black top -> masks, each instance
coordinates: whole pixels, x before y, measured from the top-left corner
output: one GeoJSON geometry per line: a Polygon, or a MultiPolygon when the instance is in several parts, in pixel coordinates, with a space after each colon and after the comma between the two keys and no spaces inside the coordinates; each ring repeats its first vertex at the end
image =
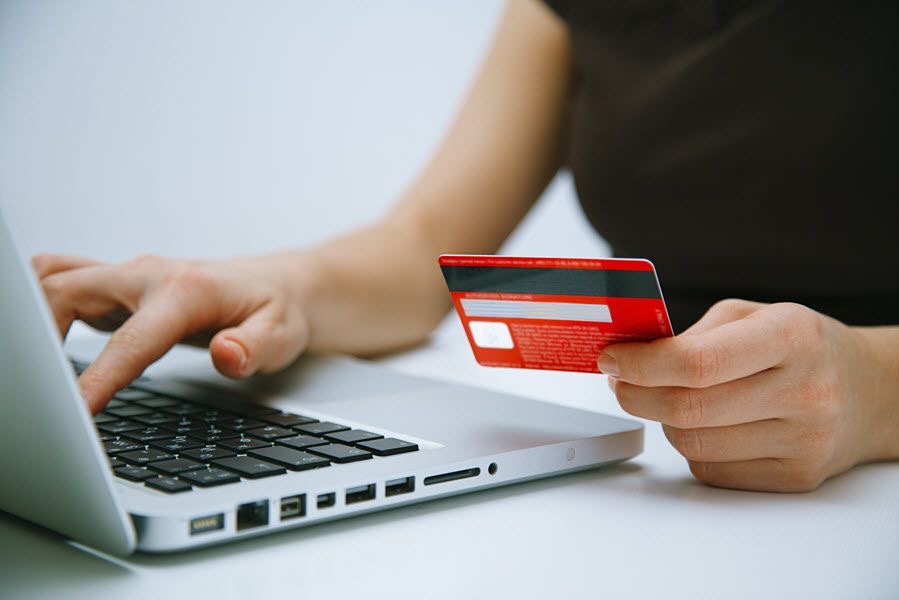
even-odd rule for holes
{"type": "Polygon", "coordinates": [[[655,262],[676,331],[684,329],[720,298],[736,297],[767,302],[796,301],[851,324],[899,324],[899,195],[897,191],[897,2],[868,1],[558,0],[551,3],[569,26],[578,75],[568,162],[586,215],[619,256],[650,258],[655,262]]]}

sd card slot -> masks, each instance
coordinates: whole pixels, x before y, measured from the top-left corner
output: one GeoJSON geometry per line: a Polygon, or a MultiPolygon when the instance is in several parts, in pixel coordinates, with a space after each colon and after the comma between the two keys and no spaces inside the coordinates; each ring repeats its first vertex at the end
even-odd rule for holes
{"type": "Polygon", "coordinates": [[[464,479],[478,476],[481,472],[480,468],[471,468],[462,470],[429,476],[424,479],[424,485],[426,486],[464,479]]]}

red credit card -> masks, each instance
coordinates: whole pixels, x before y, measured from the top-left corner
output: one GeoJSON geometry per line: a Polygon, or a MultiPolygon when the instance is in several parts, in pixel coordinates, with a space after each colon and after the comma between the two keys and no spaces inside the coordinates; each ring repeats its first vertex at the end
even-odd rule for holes
{"type": "Polygon", "coordinates": [[[441,255],[438,261],[476,359],[483,366],[598,372],[597,357],[607,344],[651,340],[674,335],[653,264],[643,259],[546,258],[479,255],[441,255]]]}

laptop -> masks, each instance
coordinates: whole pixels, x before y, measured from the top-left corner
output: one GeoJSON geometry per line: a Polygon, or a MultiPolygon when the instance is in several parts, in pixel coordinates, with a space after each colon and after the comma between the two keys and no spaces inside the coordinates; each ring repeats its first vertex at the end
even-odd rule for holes
{"type": "Polygon", "coordinates": [[[0,491],[0,509],[53,530],[76,541],[111,554],[181,551],[523,481],[613,464],[638,455],[643,449],[643,425],[634,421],[440,381],[401,375],[354,358],[309,355],[292,367],[289,398],[247,398],[233,390],[174,379],[140,377],[122,390],[103,412],[92,418],[78,390],[77,374],[92,356],[66,356],[40,286],[0,211],[0,390],[0,471],[5,479],[0,491]]]}

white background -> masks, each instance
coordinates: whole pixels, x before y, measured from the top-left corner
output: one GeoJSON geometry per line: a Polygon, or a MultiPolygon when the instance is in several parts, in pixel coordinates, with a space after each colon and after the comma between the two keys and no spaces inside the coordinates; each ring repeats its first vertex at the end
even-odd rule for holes
{"type": "MultiPolygon", "coordinates": [[[[436,2],[224,2],[216,1],[120,2],[46,2],[0,1],[0,198],[29,252],[68,252],[117,261],[148,251],[176,256],[220,257],[312,244],[377,218],[404,190],[443,137],[487,49],[502,6],[498,1],[436,2]]],[[[527,232],[528,247],[545,253],[595,255],[606,251],[582,219],[567,179],[562,179],[527,232]]]]}
{"type": "MultiPolygon", "coordinates": [[[[487,47],[501,7],[497,1],[411,2],[168,1],[46,2],[0,0],[0,202],[29,253],[56,250],[117,261],[147,251],[179,256],[229,256],[311,244],[376,218],[403,191],[445,132],[487,47]]],[[[238,598],[279,597],[507,598],[678,597],[886,598],[899,596],[899,464],[860,467],[806,495],[776,495],[717,490],[697,484],[654,424],[649,423],[644,455],[624,466],[464,496],[203,551],[165,557],[137,556],[121,561],[95,556],[10,516],[0,516],[0,597],[238,598]]],[[[391,368],[457,380],[615,414],[622,413],[599,376],[486,369],[475,366],[454,317],[448,318],[426,346],[382,361],[391,368]]],[[[505,249],[528,254],[599,256],[608,251],[580,216],[568,177],[560,176],[505,249]]],[[[209,371],[205,355],[185,349],[167,363],[187,361],[209,371]]]]}

